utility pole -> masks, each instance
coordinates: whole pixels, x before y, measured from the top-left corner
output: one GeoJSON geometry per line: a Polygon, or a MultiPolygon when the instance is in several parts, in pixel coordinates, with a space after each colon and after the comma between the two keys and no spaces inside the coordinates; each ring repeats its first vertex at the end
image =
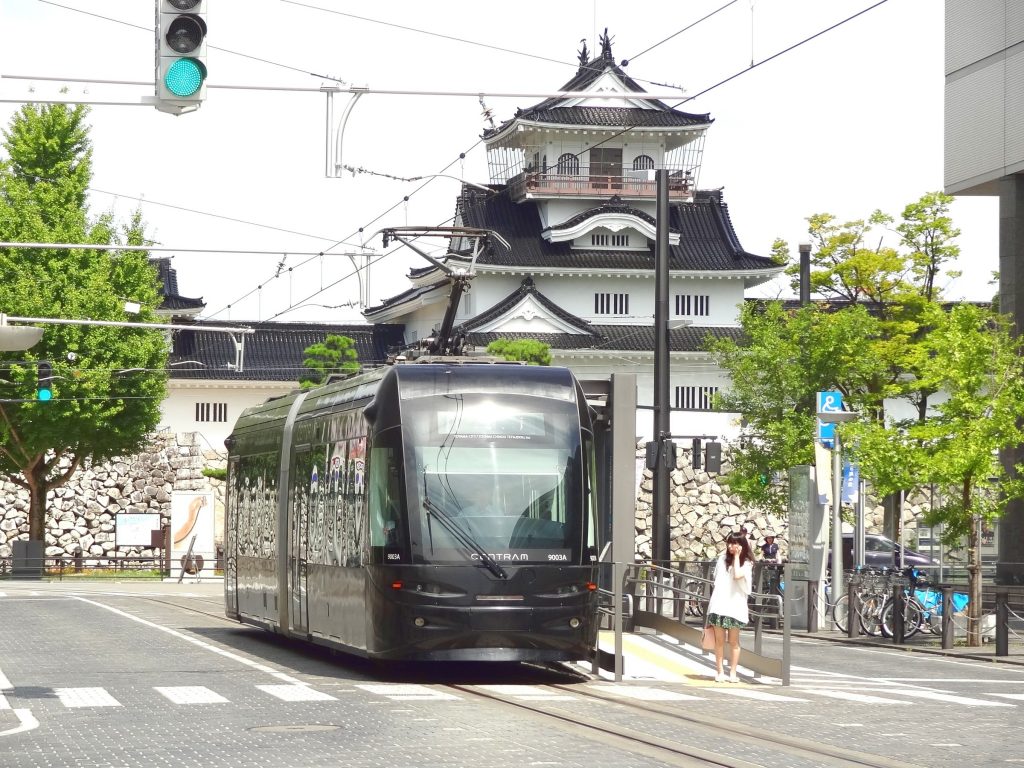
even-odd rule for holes
{"type": "Polygon", "coordinates": [[[670,556],[670,469],[668,465],[675,453],[670,438],[668,307],[669,289],[669,239],[668,170],[655,170],[656,182],[655,314],[654,383],[654,409],[653,440],[657,448],[653,472],[652,523],[652,558],[655,563],[667,566],[670,556]]]}

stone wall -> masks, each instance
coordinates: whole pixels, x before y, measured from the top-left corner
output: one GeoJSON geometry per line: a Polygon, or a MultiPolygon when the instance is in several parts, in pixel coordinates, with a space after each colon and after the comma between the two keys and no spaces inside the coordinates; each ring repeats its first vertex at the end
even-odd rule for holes
{"type": "MultiPolygon", "coordinates": [[[[786,557],[788,549],[786,519],[746,506],[721,480],[719,475],[692,468],[692,451],[688,448],[679,448],[677,456],[677,467],[671,472],[670,487],[670,556],[673,561],[697,561],[714,559],[720,554],[724,540],[730,532],[745,528],[753,537],[755,546],[763,545],[765,532],[772,531],[777,537],[781,556],[786,557]]],[[[651,560],[653,474],[651,470],[644,467],[636,505],[636,556],[639,561],[651,560]]],[[[929,494],[925,491],[909,493],[904,501],[903,514],[906,540],[910,548],[915,548],[917,520],[930,506],[929,494]]],[[[884,507],[869,495],[865,509],[866,533],[883,533],[884,507]]],[[[729,450],[723,445],[722,476],[732,470],[729,450]]],[[[637,449],[637,461],[643,466],[645,450],[642,442],[637,449]]]]}
{"type": "MultiPolygon", "coordinates": [[[[223,529],[223,482],[202,475],[203,467],[225,467],[224,456],[202,450],[197,433],[172,434],[163,432],[153,436],[148,449],[132,457],[114,459],[101,465],[83,467],[64,485],[48,493],[45,553],[47,557],[72,556],[80,550],[85,558],[108,558],[116,556],[156,556],[154,550],[137,547],[115,548],[115,514],[120,513],[160,513],[162,525],[170,525],[171,499],[173,491],[202,492],[214,491],[215,497],[215,537],[219,545],[223,529]]],[[[0,483],[0,557],[11,557],[13,540],[28,538],[28,492],[8,481],[0,483]]]]}

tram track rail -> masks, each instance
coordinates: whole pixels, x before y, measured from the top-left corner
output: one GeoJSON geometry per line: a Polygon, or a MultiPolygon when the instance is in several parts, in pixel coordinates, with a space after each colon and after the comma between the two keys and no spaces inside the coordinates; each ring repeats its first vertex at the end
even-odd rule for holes
{"type": "Polygon", "coordinates": [[[765,728],[755,735],[738,730],[736,721],[723,721],[717,718],[691,711],[667,710],[640,701],[616,697],[578,685],[553,684],[537,686],[538,690],[544,689],[612,704],[642,713],[666,732],[678,731],[680,724],[687,727],[685,739],[672,739],[562,709],[553,710],[550,703],[519,700],[473,686],[453,685],[448,686],[464,694],[487,699],[558,720],[563,724],[607,743],[670,765],[687,766],[731,766],[738,768],[781,764],[777,762],[751,762],[724,751],[702,748],[686,741],[723,745],[740,744],[762,750],[770,748],[784,757],[799,759],[816,766],[862,766],[866,768],[923,768],[900,758],[890,758],[778,733],[765,728]]]}
{"type": "MultiPolygon", "coordinates": [[[[464,697],[492,702],[556,722],[565,731],[663,764],[685,768],[705,768],[709,766],[727,766],[731,768],[756,768],[760,766],[785,764],[782,759],[797,760],[806,765],[875,768],[922,768],[900,757],[887,757],[780,733],[768,728],[744,733],[743,724],[688,709],[668,709],[638,700],[619,697],[586,686],[593,679],[572,666],[557,664],[537,665],[526,664],[573,680],[567,683],[538,684],[532,687],[537,691],[599,702],[642,715],[649,729],[625,726],[597,716],[573,711],[552,701],[532,701],[493,691],[476,684],[452,683],[425,683],[430,687],[459,693],[464,697]],[[729,745],[772,752],[764,761],[744,760],[728,750],[729,745]],[[677,736],[656,735],[652,730],[677,736]],[[715,748],[702,747],[698,744],[714,744],[715,748]]],[[[144,596],[145,600],[218,620],[226,624],[237,626],[236,622],[219,613],[155,596],[144,596]]]]}

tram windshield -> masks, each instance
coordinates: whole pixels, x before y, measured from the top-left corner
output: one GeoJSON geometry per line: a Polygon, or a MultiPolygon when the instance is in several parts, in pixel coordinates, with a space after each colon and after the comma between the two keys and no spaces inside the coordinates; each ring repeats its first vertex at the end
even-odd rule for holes
{"type": "Polygon", "coordinates": [[[451,395],[404,403],[403,422],[406,429],[406,468],[410,502],[411,529],[417,516],[419,530],[413,532],[414,555],[427,562],[465,562],[468,557],[490,566],[518,562],[580,562],[582,548],[593,535],[593,527],[578,417],[575,403],[527,397],[495,397],[491,395],[451,395]]]}

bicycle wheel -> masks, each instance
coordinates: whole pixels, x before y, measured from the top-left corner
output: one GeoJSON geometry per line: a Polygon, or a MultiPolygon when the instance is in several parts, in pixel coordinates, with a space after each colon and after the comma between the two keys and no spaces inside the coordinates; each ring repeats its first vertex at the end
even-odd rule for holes
{"type": "Polygon", "coordinates": [[[842,595],[832,607],[833,614],[832,615],[834,624],[839,631],[845,634],[848,630],[849,622],[849,604],[848,595],[842,595]]]}
{"type": "MultiPolygon", "coordinates": [[[[921,628],[923,613],[921,606],[913,597],[904,602],[904,639],[908,639],[914,636],[921,628]]],[[[882,632],[887,637],[893,637],[894,602],[890,599],[881,612],[882,632]]]]}
{"type": "Polygon", "coordinates": [[[860,621],[861,627],[867,636],[878,636],[882,631],[881,614],[884,607],[884,599],[881,595],[875,594],[867,594],[861,598],[859,607],[860,621]]]}

